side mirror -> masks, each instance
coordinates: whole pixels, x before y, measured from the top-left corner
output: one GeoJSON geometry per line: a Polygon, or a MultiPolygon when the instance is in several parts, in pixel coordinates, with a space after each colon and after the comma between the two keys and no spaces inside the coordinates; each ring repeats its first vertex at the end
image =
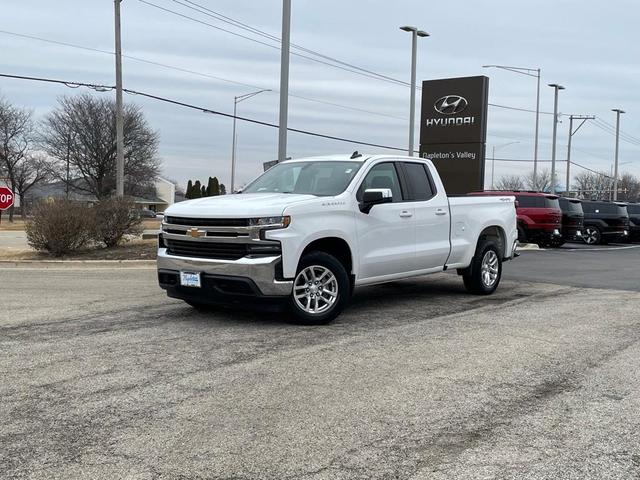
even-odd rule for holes
{"type": "Polygon", "coordinates": [[[389,203],[393,201],[392,189],[387,188],[377,188],[373,189],[366,189],[363,195],[363,199],[360,205],[360,209],[363,213],[368,214],[373,206],[380,204],[389,203]]]}

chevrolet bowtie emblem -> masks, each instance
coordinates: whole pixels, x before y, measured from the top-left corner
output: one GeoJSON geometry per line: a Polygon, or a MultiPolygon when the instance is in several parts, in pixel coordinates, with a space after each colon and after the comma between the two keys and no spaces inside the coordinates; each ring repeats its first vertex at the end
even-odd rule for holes
{"type": "Polygon", "coordinates": [[[188,235],[194,238],[199,238],[205,235],[206,232],[205,232],[194,227],[195,228],[192,228],[187,231],[187,235],[188,235]]]}

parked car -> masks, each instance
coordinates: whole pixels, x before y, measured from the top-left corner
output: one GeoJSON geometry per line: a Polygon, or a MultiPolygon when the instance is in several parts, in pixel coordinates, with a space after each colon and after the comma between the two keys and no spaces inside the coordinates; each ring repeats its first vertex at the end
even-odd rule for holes
{"type": "Polygon", "coordinates": [[[157,262],[159,283],[170,297],[178,298],[197,308],[211,304],[230,303],[245,306],[251,302],[278,307],[287,306],[298,321],[308,324],[324,324],[335,318],[348,303],[353,288],[453,269],[461,275],[467,289],[474,294],[491,294],[500,282],[503,262],[514,257],[517,240],[516,215],[513,196],[505,194],[492,198],[447,196],[442,181],[431,161],[414,157],[384,156],[364,156],[356,154],[285,161],[266,171],[238,194],[203,198],[177,203],[167,208],[160,236],[157,262]]]}
{"type": "Polygon", "coordinates": [[[640,242],[640,203],[627,203],[627,210],[629,217],[629,237],[630,241],[635,242],[640,242]]]}
{"type": "Polygon", "coordinates": [[[629,232],[629,217],[626,204],[616,202],[583,200],[582,205],[584,213],[584,220],[583,241],[590,245],[604,244],[613,241],[627,241],[629,232]]]}
{"type": "Polygon", "coordinates": [[[138,210],[138,213],[141,218],[151,218],[155,219],[157,214],[152,210],[142,208],[138,210]]]}
{"type": "Polygon", "coordinates": [[[540,192],[528,191],[486,191],[473,193],[469,195],[515,195],[518,226],[518,240],[523,243],[529,242],[537,244],[541,247],[552,246],[562,239],[561,226],[562,213],[559,203],[558,196],[540,192]]]}
{"type": "Polygon", "coordinates": [[[562,213],[562,227],[561,231],[562,237],[554,242],[554,246],[560,246],[569,240],[582,240],[582,231],[584,227],[584,214],[581,200],[573,198],[566,198],[559,198],[559,202],[562,213]]]}

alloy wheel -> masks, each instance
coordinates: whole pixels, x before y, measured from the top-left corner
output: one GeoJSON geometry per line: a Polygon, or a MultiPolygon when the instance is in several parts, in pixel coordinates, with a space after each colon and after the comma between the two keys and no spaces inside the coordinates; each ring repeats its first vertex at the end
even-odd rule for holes
{"type": "Polygon", "coordinates": [[[591,227],[587,227],[584,234],[583,239],[587,244],[592,245],[597,243],[598,237],[598,231],[595,229],[591,227]]]}
{"type": "Polygon", "coordinates": [[[310,314],[321,314],[332,308],[338,297],[338,283],[336,277],[330,270],[325,267],[317,265],[313,265],[305,268],[298,274],[294,282],[294,298],[297,305],[300,309],[310,314]]]}
{"type": "Polygon", "coordinates": [[[492,287],[496,282],[498,278],[499,268],[498,261],[498,257],[495,251],[489,249],[485,254],[482,260],[481,267],[481,276],[483,284],[487,287],[492,287]]]}

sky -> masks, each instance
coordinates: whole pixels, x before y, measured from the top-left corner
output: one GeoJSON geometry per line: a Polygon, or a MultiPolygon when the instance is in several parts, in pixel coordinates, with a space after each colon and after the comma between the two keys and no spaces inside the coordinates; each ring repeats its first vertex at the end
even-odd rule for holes
{"type": "MultiPolygon", "coordinates": [[[[489,103],[528,110],[535,109],[536,78],[484,67],[485,63],[542,69],[539,159],[551,160],[553,91],[547,84],[559,83],[567,88],[560,93],[559,110],[562,114],[558,130],[558,179],[564,180],[570,114],[595,115],[598,120],[586,122],[573,138],[572,160],[591,169],[610,172],[614,155],[614,107],[628,112],[621,117],[620,170],[640,175],[640,97],[637,87],[640,76],[640,43],[635,40],[640,7],[636,0],[541,0],[533,1],[511,0],[350,0],[292,0],[291,42],[297,46],[395,79],[410,80],[410,35],[397,27],[411,24],[432,34],[418,42],[417,80],[486,74],[490,79],[489,103]]],[[[280,37],[282,0],[122,0],[123,55],[123,77],[124,87],[226,113],[233,113],[234,97],[262,89],[271,89],[238,104],[238,115],[274,124],[278,121],[280,57],[279,44],[190,8],[194,3],[255,29],[280,37]]],[[[115,81],[113,2],[109,0],[3,0],[0,21],[1,73],[112,85],[115,81]],[[24,36],[72,44],[105,53],[45,42],[24,36]]],[[[292,47],[290,71],[289,127],[405,149],[408,141],[409,89],[406,85],[363,76],[305,58],[325,59],[292,47]]],[[[141,106],[151,127],[160,133],[159,155],[163,165],[162,175],[185,185],[187,180],[215,176],[229,186],[232,133],[231,119],[127,94],[124,100],[141,106]]],[[[496,158],[520,161],[496,161],[496,177],[532,171],[535,113],[489,106],[487,145],[488,157],[496,146],[496,158]]],[[[237,188],[262,172],[262,163],[277,158],[278,129],[237,122],[237,188]]],[[[31,109],[38,120],[53,108],[61,95],[77,95],[84,89],[70,89],[64,86],[0,78],[0,94],[12,103],[31,109]]],[[[287,156],[298,157],[359,151],[369,153],[400,153],[289,132],[287,156]]],[[[114,92],[93,94],[115,96],[114,92]]],[[[540,168],[551,168],[547,161],[540,168]]]]}

